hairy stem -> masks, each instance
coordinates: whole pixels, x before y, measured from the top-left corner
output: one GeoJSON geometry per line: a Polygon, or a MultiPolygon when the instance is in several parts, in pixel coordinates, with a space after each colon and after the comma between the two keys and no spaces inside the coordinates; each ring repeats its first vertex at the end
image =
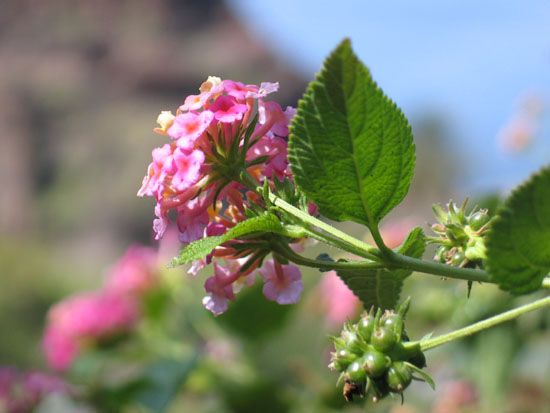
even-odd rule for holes
{"type": "MultiPolygon", "coordinates": [[[[380,263],[389,268],[402,268],[443,277],[471,281],[494,283],[486,271],[479,269],[464,268],[456,267],[432,261],[428,261],[399,254],[386,247],[377,229],[373,232],[373,236],[381,249],[376,248],[339,230],[299,209],[272,193],[269,193],[269,200],[276,206],[298,220],[308,235],[348,252],[380,263]]],[[[262,189],[248,173],[241,173],[241,179],[242,183],[258,193],[262,193],[262,189]]],[[[543,280],[541,288],[550,289],[550,276],[543,280]]],[[[301,265],[313,266],[314,262],[310,260],[301,265]]],[[[363,268],[369,262],[362,262],[359,268],[363,268]]],[[[327,269],[326,263],[324,267],[315,267],[327,269]]],[[[300,258],[307,260],[304,256],[300,258]]]]}
{"type": "Polygon", "coordinates": [[[443,277],[470,281],[487,282],[491,283],[492,281],[486,271],[478,269],[456,267],[432,261],[428,261],[403,255],[402,254],[394,253],[390,259],[392,263],[400,268],[406,268],[415,271],[434,275],[438,275],[443,277]]]}
{"type": "MultiPolygon", "coordinates": [[[[321,235],[325,241],[338,247],[345,250],[364,257],[364,258],[375,259],[379,253],[378,249],[343,232],[301,210],[290,204],[272,193],[269,193],[269,200],[276,206],[298,219],[303,224],[307,224],[306,229],[311,230],[310,226],[318,228],[327,234],[320,234],[317,231],[316,234],[321,235]]],[[[263,190],[249,173],[243,172],[240,176],[242,182],[245,186],[254,191],[262,194],[263,190]]]]}
{"type": "Polygon", "coordinates": [[[349,270],[376,269],[383,268],[385,265],[372,261],[363,261],[345,262],[327,261],[312,259],[302,256],[293,251],[287,244],[278,243],[272,246],[275,251],[283,257],[297,264],[322,270],[349,270]]]}
{"type": "Polygon", "coordinates": [[[469,336],[494,326],[514,319],[523,314],[539,309],[550,306],[550,296],[548,296],[543,298],[511,310],[505,312],[485,320],[473,324],[458,330],[436,337],[424,341],[420,343],[421,350],[425,351],[439,346],[461,338],[469,336]]]}

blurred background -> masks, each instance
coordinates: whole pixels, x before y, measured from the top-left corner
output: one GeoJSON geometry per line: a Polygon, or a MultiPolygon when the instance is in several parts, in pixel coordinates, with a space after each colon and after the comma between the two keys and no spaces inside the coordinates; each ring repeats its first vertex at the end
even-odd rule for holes
{"type": "MultiPolygon", "coordinates": [[[[431,222],[431,203],[472,197],[479,204],[493,209],[507,191],[550,160],[550,5],[543,0],[527,2],[469,1],[446,5],[432,0],[386,4],[353,0],[339,2],[275,0],[144,0],[124,1],[0,0],[0,277],[0,364],[23,369],[47,369],[40,345],[47,308],[67,294],[99,287],[106,272],[131,243],[155,245],[151,235],[152,201],[135,197],[153,149],[162,141],[151,132],[160,110],[175,110],[209,74],[250,83],[279,80],[281,86],[276,98],[283,106],[295,104],[331,49],[345,36],[351,37],[356,50],[382,88],[402,108],[413,124],[418,158],[414,184],[405,203],[384,223],[384,235],[400,241],[413,226],[431,222]]],[[[361,403],[344,406],[334,375],[326,369],[330,348],[326,336],[339,330],[326,303],[332,293],[319,284],[319,272],[305,272],[306,292],[301,304],[288,308],[269,305],[253,290],[240,297],[227,314],[214,321],[199,305],[203,279],[189,279],[182,270],[171,270],[181,281],[175,307],[186,314],[181,323],[170,328],[185,347],[193,366],[178,383],[168,411],[227,412],[301,412],[364,411],[361,403]]],[[[534,314],[428,355],[429,368],[439,385],[436,393],[420,383],[412,386],[402,407],[396,399],[367,409],[384,412],[549,412],[550,400],[549,314],[534,314]]],[[[418,275],[407,282],[404,294],[414,296],[408,332],[414,338],[464,325],[520,303],[490,287],[475,286],[468,300],[466,285],[418,275]]],[[[72,405],[43,411],[108,411],[106,407],[72,405]]],[[[125,405],[111,411],[142,411],[143,407],[125,405]]],[[[345,229],[366,238],[356,227],[343,225],[345,229]]]]}

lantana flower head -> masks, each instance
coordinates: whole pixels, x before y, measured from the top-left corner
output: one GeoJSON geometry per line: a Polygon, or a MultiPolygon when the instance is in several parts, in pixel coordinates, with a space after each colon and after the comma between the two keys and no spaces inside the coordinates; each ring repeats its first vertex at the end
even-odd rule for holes
{"type": "Polygon", "coordinates": [[[56,304],[49,312],[43,344],[49,364],[55,369],[60,370],[68,368],[79,352],[87,346],[96,344],[132,330],[138,318],[138,308],[135,301],[129,297],[109,292],[91,292],[72,296],[56,304]]]}
{"type": "MultiPolygon", "coordinates": [[[[197,214],[195,197],[200,193],[206,199],[214,200],[214,195],[218,195],[217,200],[224,201],[224,187],[237,180],[239,171],[246,170],[261,182],[266,178],[290,176],[286,152],[289,116],[285,113],[292,113],[291,108],[284,112],[278,103],[264,100],[266,96],[278,89],[278,83],[263,83],[259,86],[210,77],[202,85],[200,94],[187,97],[174,116],[168,111],[162,111],[157,120],[159,127],[154,130],[170,138],[169,142],[153,150],[153,159],[137,195],[154,197],[157,202],[157,222],[155,226],[156,238],[162,238],[171,210],[177,216],[191,210],[197,214]]],[[[189,242],[204,236],[191,230],[193,237],[189,237],[189,233],[181,237],[189,242]]],[[[210,206],[201,202],[204,212],[210,206]]],[[[244,189],[238,185],[232,185],[239,190],[244,189]]],[[[180,222],[186,222],[184,217],[180,222]]]]}
{"type": "MultiPolygon", "coordinates": [[[[248,217],[246,212],[264,202],[254,190],[241,181],[242,174],[247,174],[258,186],[264,184],[274,188],[277,182],[290,182],[292,178],[289,166],[287,150],[288,125],[296,110],[288,106],[285,110],[277,103],[266,98],[278,90],[280,84],[265,82],[259,86],[211,76],[200,87],[198,94],[188,96],[173,116],[170,111],[162,111],[157,120],[159,126],[155,131],[170,138],[167,143],[153,151],[153,159],[137,195],[155,197],[156,203],[153,227],[157,240],[161,237],[171,221],[175,221],[184,245],[207,236],[221,235],[248,217]]],[[[194,263],[188,273],[194,275],[207,264],[214,263],[214,275],[206,280],[204,306],[216,315],[223,313],[242,286],[251,285],[258,277],[264,281],[264,294],[267,299],[283,304],[296,303],[303,289],[300,272],[297,267],[265,259],[271,250],[261,247],[262,240],[231,240],[216,248],[205,258],[194,263]]]]}

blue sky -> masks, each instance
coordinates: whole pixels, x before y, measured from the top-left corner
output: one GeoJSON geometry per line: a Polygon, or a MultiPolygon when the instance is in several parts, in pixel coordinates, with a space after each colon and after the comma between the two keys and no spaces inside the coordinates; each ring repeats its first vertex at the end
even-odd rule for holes
{"type": "Polygon", "coordinates": [[[463,173],[464,186],[470,189],[504,189],[522,180],[543,164],[550,162],[550,127],[548,120],[550,108],[550,1],[476,1],[444,2],[429,0],[381,2],[353,0],[330,1],[316,0],[231,0],[230,4],[254,34],[260,36],[280,56],[307,76],[312,76],[320,67],[324,58],[343,37],[350,37],[359,56],[369,67],[378,83],[409,117],[428,111],[445,114],[448,128],[452,131],[455,146],[468,147],[477,161],[463,173]],[[496,134],[513,113],[519,97],[533,91],[545,101],[546,126],[531,150],[518,156],[507,155],[500,152],[496,143],[496,134]]]}

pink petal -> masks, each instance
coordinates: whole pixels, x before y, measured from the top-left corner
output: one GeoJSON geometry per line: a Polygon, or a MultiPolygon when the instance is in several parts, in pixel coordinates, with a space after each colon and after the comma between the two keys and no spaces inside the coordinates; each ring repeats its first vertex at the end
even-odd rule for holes
{"type": "Polygon", "coordinates": [[[180,148],[189,149],[193,148],[194,143],[205,131],[213,120],[213,113],[209,111],[204,111],[198,114],[190,112],[181,114],[176,116],[173,124],[168,130],[168,135],[173,139],[177,139],[177,144],[180,148]]]}

